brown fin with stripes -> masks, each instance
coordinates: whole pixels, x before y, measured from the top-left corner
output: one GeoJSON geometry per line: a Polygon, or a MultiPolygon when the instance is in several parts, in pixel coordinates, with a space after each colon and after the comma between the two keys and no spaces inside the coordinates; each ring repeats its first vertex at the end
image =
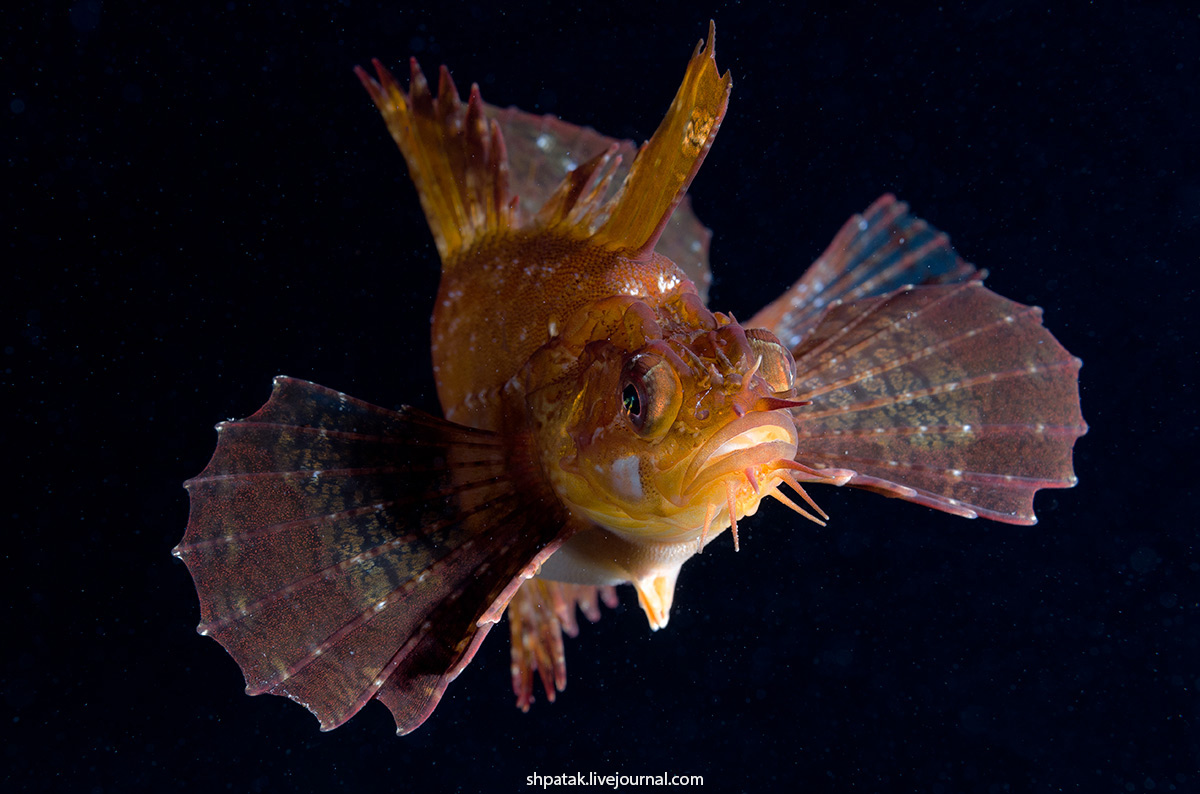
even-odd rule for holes
{"type": "Polygon", "coordinates": [[[218,639],[242,668],[249,693],[286,695],[315,713],[325,731],[344,723],[373,697],[392,710],[400,734],[413,730],[430,715],[447,686],[465,666],[520,584],[532,575],[568,534],[566,513],[541,480],[536,464],[507,438],[443,421],[411,409],[389,411],[305,381],[278,377],[269,402],[251,418],[219,424],[218,446],[206,470],[187,483],[192,508],[186,535],[175,551],[193,575],[201,607],[200,632],[218,639]]]}
{"type": "Polygon", "coordinates": [[[982,287],[983,272],[958,257],[945,235],[909,213],[907,204],[885,194],[861,215],[852,216],[825,251],[790,289],[755,315],[747,325],[768,328],[792,351],[796,362],[795,399],[812,403],[794,410],[799,441],[796,461],[814,468],[855,473],[846,483],[967,517],[982,516],[1007,523],[1034,524],[1033,499],[1037,489],[1071,487],[1076,481],[1072,464],[1073,444],[1087,429],[1080,412],[1078,374],[1081,364],[1041,325],[1041,309],[1012,302],[982,287]]]}
{"type": "Polygon", "coordinates": [[[1080,360],[1069,354],[1041,324],[1041,309],[1008,301],[973,280],[958,284],[900,288],[890,294],[832,305],[793,352],[796,360],[795,399],[812,403],[793,410],[798,433],[797,461],[814,468],[849,469],[856,473],[847,483],[970,518],[980,516],[1015,524],[1034,524],[1033,497],[1038,489],[1072,487],[1076,482],[1072,464],[1073,444],[1087,429],[1080,412],[1078,382],[1080,360]]]}

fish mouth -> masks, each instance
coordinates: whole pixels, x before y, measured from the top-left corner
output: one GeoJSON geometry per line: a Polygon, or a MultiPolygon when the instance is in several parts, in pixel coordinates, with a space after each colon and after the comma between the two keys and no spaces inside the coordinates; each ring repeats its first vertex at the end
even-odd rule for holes
{"type": "Polygon", "coordinates": [[[791,461],[795,457],[798,441],[794,418],[786,409],[751,413],[729,423],[699,448],[680,481],[682,485],[680,496],[685,501],[711,483],[735,472],[781,460],[791,461]]]}

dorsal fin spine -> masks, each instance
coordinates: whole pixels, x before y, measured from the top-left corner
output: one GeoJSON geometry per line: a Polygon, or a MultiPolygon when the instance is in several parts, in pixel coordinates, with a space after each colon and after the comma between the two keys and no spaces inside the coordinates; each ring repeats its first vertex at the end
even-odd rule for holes
{"type": "Polygon", "coordinates": [[[613,191],[612,181],[621,161],[618,142],[567,173],[559,185],[533,217],[521,218],[517,198],[509,193],[509,170],[506,146],[493,110],[484,106],[477,84],[473,85],[464,104],[446,67],[439,69],[437,98],[414,58],[410,60],[411,83],[407,95],[379,60],[372,60],[378,81],[356,66],[355,71],[375,103],[404,155],[446,270],[486,235],[521,228],[548,232],[579,240],[590,239],[599,246],[637,258],[650,254],[711,146],[726,109],[731,83],[730,74],[719,75],[715,60],[715,29],[710,21],[708,41],[697,43],[679,90],[657,131],[638,151],[623,182],[613,191]]]}
{"type": "Polygon", "coordinates": [[[428,83],[415,58],[410,60],[411,81],[408,93],[403,92],[389,71],[377,60],[372,60],[378,79],[373,79],[361,68],[354,69],[382,115],[405,158],[444,266],[450,266],[458,253],[468,248],[484,235],[516,226],[515,203],[508,191],[507,155],[499,125],[487,118],[478,87],[474,84],[464,104],[447,69],[439,69],[437,98],[431,95],[428,83]]]}

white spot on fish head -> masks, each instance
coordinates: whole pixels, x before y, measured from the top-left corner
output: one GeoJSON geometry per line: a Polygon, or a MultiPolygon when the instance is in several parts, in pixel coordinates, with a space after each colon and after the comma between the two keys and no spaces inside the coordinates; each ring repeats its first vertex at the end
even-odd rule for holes
{"type": "Polygon", "coordinates": [[[615,461],[611,467],[611,480],[614,490],[619,494],[634,500],[641,500],[644,495],[640,479],[640,460],[636,455],[631,454],[615,461]]]}

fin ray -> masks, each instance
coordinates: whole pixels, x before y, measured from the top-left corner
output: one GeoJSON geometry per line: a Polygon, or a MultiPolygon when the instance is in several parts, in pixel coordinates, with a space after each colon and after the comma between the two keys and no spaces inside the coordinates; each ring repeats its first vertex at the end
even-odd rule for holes
{"type": "Polygon", "coordinates": [[[462,102],[446,68],[440,69],[438,95],[435,99],[414,57],[410,62],[411,78],[409,93],[403,92],[390,72],[377,60],[372,60],[378,80],[372,78],[359,66],[354,70],[382,115],[391,134],[404,155],[444,266],[451,267],[457,254],[488,233],[513,227],[516,207],[508,190],[507,157],[497,122],[486,117],[478,87],[473,85],[466,103],[462,102]]]}
{"type": "MultiPolygon", "coordinates": [[[[608,203],[627,177],[638,148],[632,141],[608,137],[589,127],[578,126],[552,116],[527,113],[514,107],[500,108],[484,103],[485,113],[499,124],[509,160],[510,189],[519,199],[519,222],[523,226],[538,215],[556,189],[574,169],[615,146],[610,184],[591,200],[600,204],[608,203]]],[[[706,302],[712,279],[709,258],[712,233],[695,215],[687,195],[675,208],[653,249],[678,265],[694,283],[702,299],[706,302]]]]}
{"type": "Polygon", "coordinates": [[[613,609],[619,605],[614,587],[571,584],[535,578],[523,583],[512,599],[507,611],[511,634],[512,682],[518,708],[527,712],[534,699],[534,672],[538,674],[548,701],[553,703],[557,692],[564,691],[566,683],[566,669],[563,636],[575,637],[578,633],[577,609],[593,623],[601,619],[600,602],[613,609]]]}

